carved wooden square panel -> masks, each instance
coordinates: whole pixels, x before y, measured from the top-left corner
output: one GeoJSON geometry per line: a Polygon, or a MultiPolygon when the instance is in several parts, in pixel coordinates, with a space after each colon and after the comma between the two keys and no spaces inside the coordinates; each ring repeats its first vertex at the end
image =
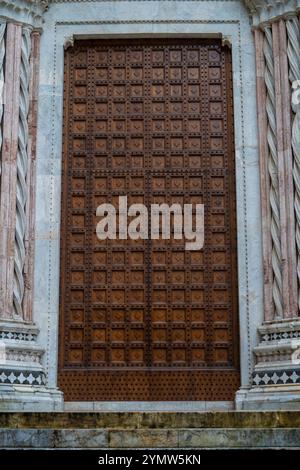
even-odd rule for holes
{"type": "Polygon", "coordinates": [[[65,54],[64,125],[61,255],[59,387],[64,391],[66,400],[150,400],[232,400],[239,384],[236,269],[235,183],[231,52],[217,39],[142,39],[114,40],[77,41],[65,54]],[[169,239],[138,240],[122,239],[99,241],[96,234],[96,209],[100,204],[109,203],[114,204],[119,221],[119,199],[121,195],[128,197],[128,204],[169,204],[205,204],[205,240],[203,250],[189,251],[185,249],[185,240],[169,239]]]}
{"type": "Polygon", "coordinates": [[[94,72],[95,76],[95,79],[100,81],[103,80],[107,80],[108,76],[108,69],[106,68],[100,67],[102,68],[95,68],[94,72]]]}

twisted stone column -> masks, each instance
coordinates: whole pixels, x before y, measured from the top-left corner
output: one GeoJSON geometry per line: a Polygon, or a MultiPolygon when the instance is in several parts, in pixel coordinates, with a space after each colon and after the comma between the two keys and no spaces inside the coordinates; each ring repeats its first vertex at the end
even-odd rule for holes
{"type": "Polygon", "coordinates": [[[300,31],[297,13],[300,9],[300,0],[293,2],[270,0],[245,0],[251,16],[255,37],[256,54],[259,138],[262,198],[262,216],[268,215],[263,221],[265,283],[264,287],[265,303],[264,322],[258,329],[260,343],[254,348],[255,362],[251,389],[237,396],[237,407],[247,409],[271,409],[295,409],[298,404],[300,410],[300,365],[296,355],[300,349],[300,323],[299,319],[300,299],[299,291],[300,271],[300,31]],[[269,273],[273,274],[273,299],[270,292],[269,273]],[[291,107],[291,83],[293,92],[291,107]],[[262,35],[264,35],[264,48],[262,44],[262,35]],[[261,81],[264,74],[265,82],[261,81]],[[295,113],[294,119],[291,111],[295,113]]]}
{"type": "Polygon", "coordinates": [[[2,137],[3,141],[1,153],[1,182],[0,215],[1,228],[0,233],[0,318],[13,320],[13,276],[14,260],[15,226],[16,196],[16,163],[18,147],[18,131],[19,109],[20,82],[19,73],[20,68],[21,46],[22,26],[7,22],[5,38],[5,76],[10,78],[6,80],[4,90],[4,102],[2,124],[2,137]]]}
{"type": "Polygon", "coordinates": [[[288,46],[287,51],[289,63],[289,69],[290,67],[289,76],[290,82],[292,83],[296,80],[300,79],[300,34],[299,21],[297,17],[293,17],[293,18],[286,21],[287,32],[288,36],[288,46]]]}
{"type": "Polygon", "coordinates": [[[26,254],[25,249],[26,215],[25,211],[26,207],[28,189],[26,180],[27,176],[28,162],[28,155],[27,151],[28,145],[28,122],[29,100],[30,65],[29,61],[31,45],[30,28],[23,28],[22,33],[21,53],[20,76],[20,90],[19,113],[18,147],[17,160],[17,175],[16,198],[16,220],[15,243],[14,272],[13,302],[15,315],[23,318],[23,312],[22,305],[24,294],[24,272],[25,258],[26,254]]]}
{"type": "Polygon", "coordinates": [[[275,316],[281,319],[283,315],[282,284],[281,262],[282,256],[281,252],[280,231],[279,189],[278,172],[277,138],[276,129],[276,103],[275,94],[274,71],[274,63],[272,39],[272,32],[270,26],[265,29],[264,53],[266,66],[265,69],[265,81],[267,90],[266,105],[267,118],[268,122],[267,135],[268,146],[269,150],[268,165],[270,180],[271,229],[272,243],[272,267],[274,275],[273,282],[273,298],[275,309],[275,316]]]}
{"type": "MultiPolygon", "coordinates": [[[[293,111],[295,114],[293,122],[292,142],[294,161],[293,172],[295,191],[295,205],[296,227],[297,262],[297,269],[298,283],[300,286],[300,128],[299,105],[300,70],[300,32],[299,21],[297,17],[294,17],[286,22],[288,37],[288,45],[289,77],[293,89],[292,106],[293,111]]],[[[298,305],[300,311],[300,288],[298,294],[298,305]]]]}
{"type": "Polygon", "coordinates": [[[1,165],[0,184],[0,337],[1,346],[0,363],[0,410],[22,410],[23,402],[26,409],[35,409],[51,410],[62,405],[62,394],[55,389],[49,387],[42,360],[45,350],[40,346],[39,333],[33,313],[34,248],[35,240],[35,186],[37,115],[39,84],[39,43],[43,24],[42,17],[49,0],[7,0],[1,3],[1,15],[5,20],[0,19],[0,86],[5,78],[4,97],[4,106],[0,100],[0,161],[1,165]]]}
{"type": "MultiPolygon", "coordinates": [[[[3,97],[4,75],[4,69],[5,47],[5,39],[6,23],[0,23],[0,153],[1,155],[2,143],[2,131],[1,126],[2,128],[3,106],[3,97]]],[[[1,160],[0,162],[0,176],[1,174],[1,160]]]]}
{"type": "MultiPolygon", "coordinates": [[[[298,282],[300,282],[300,80],[293,82],[292,108],[295,115],[293,122],[292,135],[292,141],[294,160],[294,166],[293,171],[295,191],[295,204],[296,226],[296,240],[298,256],[297,257],[297,268],[298,282]]],[[[298,295],[299,308],[300,310],[300,288],[299,290],[299,297],[298,295]]]]}

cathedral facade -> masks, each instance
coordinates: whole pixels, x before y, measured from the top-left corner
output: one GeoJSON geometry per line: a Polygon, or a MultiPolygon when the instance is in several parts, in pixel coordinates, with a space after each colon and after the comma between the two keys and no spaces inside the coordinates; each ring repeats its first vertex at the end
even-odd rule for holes
{"type": "Polygon", "coordinates": [[[0,411],[135,410],[287,410],[300,408],[300,24],[300,1],[291,0],[0,0],[0,411]],[[198,202],[204,205],[204,249],[188,251],[176,236],[168,240],[98,240],[96,236],[97,207],[104,203],[117,204],[118,197],[126,195],[131,204],[191,204],[198,202]]]}

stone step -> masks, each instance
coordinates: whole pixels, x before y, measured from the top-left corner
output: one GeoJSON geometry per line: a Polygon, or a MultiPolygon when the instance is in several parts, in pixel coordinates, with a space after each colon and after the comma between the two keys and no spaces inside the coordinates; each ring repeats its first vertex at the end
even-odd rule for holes
{"type": "Polygon", "coordinates": [[[183,449],[187,448],[208,449],[227,449],[260,448],[271,449],[275,448],[300,449],[300,412],[235,412],[138,412],[129,413],[121,412],[94,412],[12,413],[6,412],[0,413],[0,448],[61,449],[75,449],[84,448],[88,449],[145,448],[183,449]]]}

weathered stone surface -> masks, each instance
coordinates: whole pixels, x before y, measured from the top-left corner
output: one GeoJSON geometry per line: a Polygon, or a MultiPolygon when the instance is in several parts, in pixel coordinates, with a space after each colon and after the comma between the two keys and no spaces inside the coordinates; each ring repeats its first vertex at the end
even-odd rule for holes
{"type": "Polygon", "coordinates": [[[78,449],[83,448],[87,449],[120,448],[195,448],[221,448],[225,449],[242,448],[300,448],[300,429],[287,428],[267,429],[263,428],[259,429],[243,429],[239,428],[233,429],[208,428],[200,429],[136,429],[109,430],[99,429],[13,429],[0,429],[0,448],[52,449],[56,448],[65,449],[78,449]]]}
{"type": "Polygon", "coordinates": [[[107,431],[99,429],[63,429],[59,430],[54,430],[54,448],[84,448],[88,449],[95,448],[107,447],[108,440],[107,435],[107,431]]]}
{"type": "Polygon", "coordinates": [[[152,429],[140,429],[138,430],[119,430],[111,430],[109,433],[109,447],[114,448],[171,448],[178,447],[178,430],[170,430],[166,429],[162,430],[152,429]]]}
{"type": "Polygon", "coordinates": [[[178,430],[179,442],[179,447],[184,448],[243,448],[276,448],[280,447],[287,448],[299,448],[300,444],[300,429],[211,429],[202,429],[200,430],[178,430]]]}
{"type": "Polygon", "coordinates": [[[130,429],[151,429],[155,430],[166,429],[185,429],[238,428],[300,428],[300,412],[254,412],[246,412],[240,411],[238,412],[183,412],[179,413],[167,412],[135,412],[131,413],[105,412],[75,412],[63,413],[59,412],[45,413],[18,413],[4,412],[0,413],[0,428],[15,428],[24,429],[28,428],[43,429],[130,429]]]}
{"type": "Polygon", "coordinates": [[[0,448],[62,448],[66,449],[83,448],[95,449],[108,448],[248,448],[300,448],[300,412],[240,412],[174,413],[79,413],[0,413],[0,448]]]}
{"type": "Polygon", "coordinates": [[[49,448],[53,447],[54,440],[53,439],[53,430],[49,429],[0,429],[0,448],[49,448]]]}

